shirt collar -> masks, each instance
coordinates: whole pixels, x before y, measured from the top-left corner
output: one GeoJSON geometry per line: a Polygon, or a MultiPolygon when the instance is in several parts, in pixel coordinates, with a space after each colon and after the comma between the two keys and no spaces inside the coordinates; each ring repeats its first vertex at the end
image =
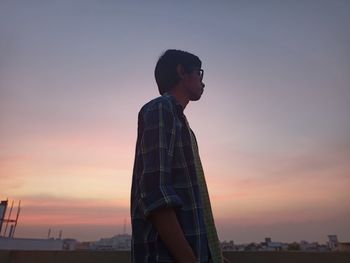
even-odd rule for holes
{"type": "Polygon", "coordinates": [[[182,106],[176,99],[174,96],[168,93],[165,93],[161,96],[164,96],[170,99],[176,110],[178,114],[183,115],[183,112],[184,110],[182,106]]]}

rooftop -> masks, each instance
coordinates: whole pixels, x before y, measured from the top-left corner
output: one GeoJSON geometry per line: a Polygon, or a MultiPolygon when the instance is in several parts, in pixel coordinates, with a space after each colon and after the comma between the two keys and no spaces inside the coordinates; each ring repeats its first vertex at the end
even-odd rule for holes
{"type": "MultiPolygon", "coordinates": [[[[10,251],[0,250],[0,263],[46,263],[50,262],[61,263],[77,263],[81,262],[86,263],[98,263],[102,262],[107,263],[117,263],[130,262],[130,252],[124,251],[105,251],[101,252],[93,251],[10,251]]],[[[252,263],[256,262],[263,263],[279,262],[288,263],[306,263],[313,262],[324,263],[328,262],[337,263],[341,263],[350,262],[350,252],[224,252],[224,256],[235,263],[252,263]]]]}

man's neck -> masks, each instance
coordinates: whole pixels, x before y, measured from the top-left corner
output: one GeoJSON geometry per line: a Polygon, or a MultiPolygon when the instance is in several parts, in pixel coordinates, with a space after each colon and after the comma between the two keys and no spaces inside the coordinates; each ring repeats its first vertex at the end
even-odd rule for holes
{"type": "Polygon", "coordinates": [[[184,110],[185,108],[189,102],[189,99],[182,93],[177,89],[174,89],[169,92],[168,93],[174,97],[178,103],[180,103],[183,108],[184,110]]]}

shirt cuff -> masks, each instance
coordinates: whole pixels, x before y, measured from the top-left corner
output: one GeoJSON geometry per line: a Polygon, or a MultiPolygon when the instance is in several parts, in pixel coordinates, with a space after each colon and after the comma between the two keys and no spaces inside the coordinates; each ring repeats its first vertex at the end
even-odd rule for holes
{"type": "Polygon", "coordinates": [[[168,208],[172,207],[177,208],[183,206],[183,202],[182,201],[177,194],[172,188],[168,187],[162,187],[162,188],[152,192],[142,197],[141,196],[140,202],[141,200],[141,206],[145,217],[149,217],[150,213],[158,209],[163,208],[168,208]]]}

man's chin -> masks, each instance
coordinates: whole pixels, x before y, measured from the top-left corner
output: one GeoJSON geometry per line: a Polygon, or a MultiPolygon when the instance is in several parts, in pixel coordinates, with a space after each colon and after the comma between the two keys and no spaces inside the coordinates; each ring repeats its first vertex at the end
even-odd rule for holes
{"type": "Polygon", "coordinates": [[[200,100],[201,96],[197,97],[193,97],[189,100],[192,101],[196,101],[200,100]]]}
{"type": "Polygon", "coordinates": [[[198,95],[193,95],[190,99],[190,101],[196,101],[200,100],[200,99],[202,95],[202,93],[198,95]]]}

